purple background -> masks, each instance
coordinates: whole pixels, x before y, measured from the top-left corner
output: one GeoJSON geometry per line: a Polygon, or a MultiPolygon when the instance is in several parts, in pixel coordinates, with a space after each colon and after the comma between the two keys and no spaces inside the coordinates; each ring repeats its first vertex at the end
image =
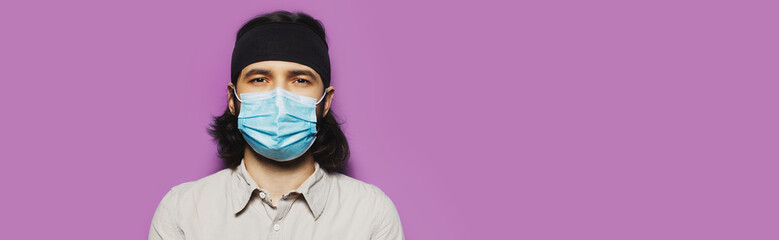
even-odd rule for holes
{"type": "Polygon", "coordinates": [[[325,23],[333,65],[334,111],[340,115],[353,152],[351,163],[354,177],[382,188],[397,206],[408,239],[779,239],[778,145],[779,35],[776,1],[435,1],[214,1],[210,3],[191,1],[11,1],[0,3],[1,58],[2,150],[1,239],[146,239],[152,214],[167,189],[177,184],[198,179],[221,169],[215,147],[205,130],[212,117],[225,109],[230,56],[236,30],[254,15],[280,9],[307,12],[325,23]]]}

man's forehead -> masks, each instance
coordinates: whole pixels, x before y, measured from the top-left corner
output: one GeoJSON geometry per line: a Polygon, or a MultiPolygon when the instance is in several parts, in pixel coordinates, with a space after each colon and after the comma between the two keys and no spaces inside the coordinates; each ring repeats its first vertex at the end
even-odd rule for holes
{"type": "Polygon", "coordinates": [[[260,66],[269,67],[282,67],[289,68],[293,67],[300,68],[304,68],[309,70],[313,70],[314,69],[306,65],[296,62],[280,60],[263,60],[265,61],[261,61],[255,62],[246,66],[245,69],[247,69],[260,66]]]}

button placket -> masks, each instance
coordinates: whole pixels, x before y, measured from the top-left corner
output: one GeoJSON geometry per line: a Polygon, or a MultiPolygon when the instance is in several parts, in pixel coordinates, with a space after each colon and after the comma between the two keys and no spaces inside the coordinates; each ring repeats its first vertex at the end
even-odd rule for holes
{"type": "Polygon", "coordinates": [[[273,229],[273,233],[279,233],[281,226],[282,221],[286,216],[289,212],[296,199],[289,200],[289,199],[293,193],[289,193],[282,196],[279,201],[277,208],[276,215],[271,227],[273,229]]]}
{"type": "Polygon", "coordinates": [[[263,191],[260,191],[258,195],[262,201],[268,203],[269,205],[269,206],[273,203],[271,198],[269,197],[271,196],[263,191]]]}

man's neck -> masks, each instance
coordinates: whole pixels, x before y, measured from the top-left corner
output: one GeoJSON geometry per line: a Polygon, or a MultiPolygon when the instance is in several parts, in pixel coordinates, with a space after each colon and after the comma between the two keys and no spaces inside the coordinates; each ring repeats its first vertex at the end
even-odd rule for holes
{"type": "Polygon", "coordinates": [[[246,168],[250,175],[260,188],[266,189],[269,193],[274,205],[277,205],[281,196],[293,190],[296,190],[306,179],[312,175],[315,169],[313,156],[310,154],[305,154],[298,158],[285,162],[278,162],[264,157],[254,152],[248,145],[244,152],[244,160],[246,168]]]}

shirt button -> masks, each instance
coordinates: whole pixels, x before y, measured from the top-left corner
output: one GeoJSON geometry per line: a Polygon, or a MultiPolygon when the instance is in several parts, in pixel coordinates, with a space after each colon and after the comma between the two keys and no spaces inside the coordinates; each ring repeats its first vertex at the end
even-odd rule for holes
{"type": "Polygon", "coordinates": [[[274,228],[275,232],[276,231],[280,230],[280,225],[279,224],[275,224],[273,228],[274,228]]]}
{"type": "Polygon", "coordinates": [[[266,196],[267,195],[263,192],[261,192],[260,191],[259,196],[264,199],[266,196]]]}

